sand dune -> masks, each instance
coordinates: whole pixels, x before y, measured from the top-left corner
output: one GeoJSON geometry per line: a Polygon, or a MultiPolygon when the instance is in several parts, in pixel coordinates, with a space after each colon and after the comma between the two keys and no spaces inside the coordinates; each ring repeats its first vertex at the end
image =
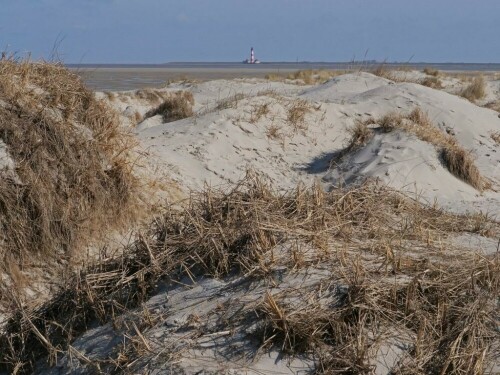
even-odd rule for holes
{"type": "MultiPolygon", "coordinates": [[[[500,207],[500,146],[492,135],[500,131],[500,114],[453,94],[464,86],[458,78],[442,77],[442,91],[411,82],[428,76],[420,72],[398,72],[401,79],[386,79],[363,71],[339,76],[319,85],[301,85],[257,79],[218,80],[199,83],[175,83],[158,90],[95,94],[119,112],[122,126],[133,131],[140,144],[140,177],[172,180],[181,192],[155,211],[157,215],[124,250],[121,257],[102,259],[73,279],[28,318],[21,315],[9,322],[26,336],[11,332],[0,340],[13,356],[9,338],[16,337],[22,371],[44,374],[86,374],[92,371],[164,374],[179,373],[284,374],[319,373],[497,373],[500,348],[495,300],[499,283],[498,243],[500,207]],[[473,186],[443,159],[443,142],[469,155],[484,185],[473,186]],[[193,115],[167,123],[165,114],[150,111],[184,90],[194,97],[193,115]],[[422,137],[409,118],[417,107],[438,140],[422,137]],[[389,113],[400,113],[404,117],[399,127],[384,127],[380,120],[389,113]],[[352,146],[356,127],[365,132],[366,138],[352,146]],[[24,343],[32,345],[26,354],[24,343]]],[[[0,169],[12,168],[8,150],[0,143],[0,169]]],[[[489,81],[484,101],[498,100],[497,81],[489,81]]],[[[163,196],[158,192],[149,197],[152,202],[163,196]]]]}
{"type": "Polygon", "coordinates": [[[322,85],[298,91],[291,89],[289,85],[267,86],[271,92],[263,92],[267,84],[259,81],[241,83],[239,90],[232,86],[223,91],[219,88],[227,82],[206,82],[192,89],[198,104],[198,116],[174,123],[162,124],[160,118],[150,118],[137,126],[138,137],[143,140],[144,147],[161,162],[166,161],[174,179],[184,186],[197,190],[206,182],[213,185],[236,181],[244,175],[246,169],[251,166],[266,174],[282,189],[293,188],[299,181],[310,183],[316,178],[322,178],[326,183],[353,182],[368,178],[377,178],[391,186],[420,196],[428,202],[437,201],[448,208],[460,211],[479,209],[498,215],[500,211],[496,190],[500,179],[500,154],[491,134],[500,127],[500,119],[495,111],[479,107],[460,97],[412,83],[397,83],[365,73],[340,76],[322,85]],[[352,155],[339,166],[330,165],[329,157],[342,150],[348,136],[347,131],[356,120],[382,116],[392,111],[407,113],[417,107],[426,112],[437,128],[446,133],[452,134],[463,148],[472,152],[477,166],[483,175],[492,182],[492,189],[480,193],[449,173],[443,166],[437,151],[429,144],[407,134],[380,135],[356,155],[352,155]],[[297,128],[287,120],[287,112],[299,98],[307,101],[304,125],[297,128]],[[243,96],[230,104],[230,108],[218,110],[206,110],[232,96],[235,91],[243,96]],[[266,106],[268,112],[258,119],[251,117],[261,106],[266,106]],[[278,134],[269,136],[270,129],[278,134]]]}

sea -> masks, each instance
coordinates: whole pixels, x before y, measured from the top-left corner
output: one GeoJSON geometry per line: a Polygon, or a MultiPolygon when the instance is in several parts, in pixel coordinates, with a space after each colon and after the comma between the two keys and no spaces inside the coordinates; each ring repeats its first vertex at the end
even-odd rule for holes
{"type": "Polygon", "coordinates": [[[90,88],[97,91],[121,91],[152,87],[163,87],[169,82],[181,80],[194,80],[203,81],[217,79],[254,78],[262,78],[270,74],[279,74],[286,75],[298,70],[315,69],[344,70],[370,70],[382,65],[388,69],[407,68],[421,70],[427,67],[431,67],[442,71],[469,74],[476,72],[488,73],[493,72],[500,72],[500,63],[382,63],[374,61],[362,62],[263,62],[259,64],[253,64],[222,62],[212,62],[202,63],[184,62],[160,64],[68,64],[69,68],[79,74],[90,88]]]}

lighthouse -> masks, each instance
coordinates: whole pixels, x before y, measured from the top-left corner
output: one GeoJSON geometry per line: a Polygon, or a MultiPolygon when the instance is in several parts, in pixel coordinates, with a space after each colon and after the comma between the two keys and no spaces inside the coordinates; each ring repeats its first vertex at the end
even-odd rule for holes
{"type": "Polygon", "coordinates": [[[244,62],[244,63],[251,64],[258,64],[261,62],[255,58],[254,48],[252,47],[251,46],[250,55],[250,59],[246,59],[244,62]]]}

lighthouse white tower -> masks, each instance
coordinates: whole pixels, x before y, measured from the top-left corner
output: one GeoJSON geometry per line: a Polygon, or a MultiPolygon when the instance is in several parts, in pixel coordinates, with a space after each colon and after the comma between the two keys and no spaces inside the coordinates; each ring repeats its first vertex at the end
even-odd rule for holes
{"type": "Polygon", "coordinates": [[[244,60],[244,63],[251,64],[258,64],[261,62],[255,58],[254,48],[252,46],[251,48],[250,55],[250,59],[248,59],[244,60]]]}

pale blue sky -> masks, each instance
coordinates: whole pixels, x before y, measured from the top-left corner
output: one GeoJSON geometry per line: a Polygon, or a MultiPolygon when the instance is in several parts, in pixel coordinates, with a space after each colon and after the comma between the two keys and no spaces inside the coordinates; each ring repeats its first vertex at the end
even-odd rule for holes
{"type": "Polygon", "coordinates": [[[63,39],[58,48],[59,56],[67,63],[160,63],[174,61],[240,61],[247,57],[249,46],[255,46],[257,58],[267,61],[348,61],[354,58],[361,60],[368,49],[367,59],[394,61],[461,62],[500,62],[500,0],[167,0],[0,0],[0,49],[22,54],[30,50],[34,57],[48,57],[56,41],[63,39]]]}

